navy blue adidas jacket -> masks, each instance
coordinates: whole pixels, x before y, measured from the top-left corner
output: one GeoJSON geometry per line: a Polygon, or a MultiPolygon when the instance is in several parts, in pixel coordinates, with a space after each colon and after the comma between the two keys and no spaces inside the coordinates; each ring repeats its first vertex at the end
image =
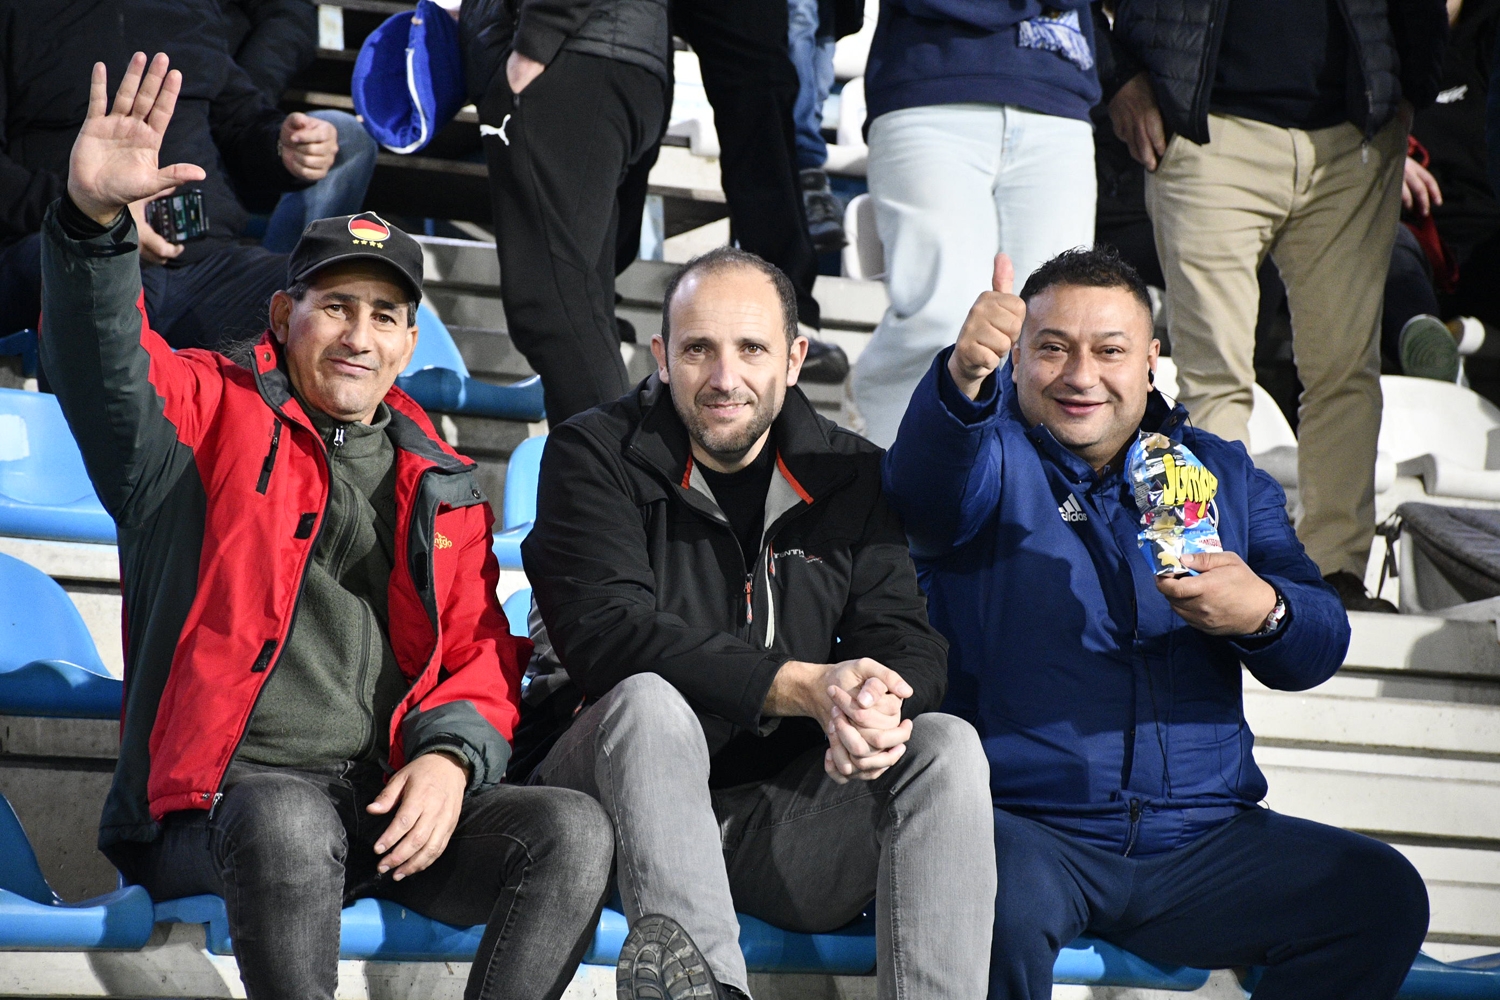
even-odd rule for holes
{"type": "Polygon", "coordinates": [[[1253,465],[1243,446],[1185,425],[1186,411],[1152,392],[1142,426],[1183,442],[1218,479],[1218,529],[1225,549],[1237,553],[1284,596],[1289,613],[1269,638],[1236,640],[1210,636],[1188,625],[1160,594],[1136,542],[1138,514],[1122,474],[1100,476],[1041,427],[1026,427],[1007,366],[975,402],[961,395],[946,369],[950,348],[941,353],[916,389],[883,470],[888,500],[902,516],[928,599],[930,620],[949,639],[949,683],[944,709],[973,722],[987,750],[994,803],[1114,852],[1142,856],[1179,848],[1262,799],[1268,787],[1252,756],[1253,738],[1242,713],[1241,662],[1265,685],[1284,690],[1310,689],[1336,672],[1348,648],[1349,618],[1293,533],[1280,486],[1253,465]]]}
{"type": "Polygon", "coordinates": [[[1101,99],[1096,68],[1084,69],[1055,52],[1019,45],[1020,25],[1054,9],[1078,14],[1079,27],[1092,54],[1096,49],[1088,0],[1015,0],[1003,3],[992,0],[882,0],[866,70],[867,122],[885,113],[904,108],[969,102],[1016,105],[1046,114],[1089,120],[1089,109],[1101,99]]]}

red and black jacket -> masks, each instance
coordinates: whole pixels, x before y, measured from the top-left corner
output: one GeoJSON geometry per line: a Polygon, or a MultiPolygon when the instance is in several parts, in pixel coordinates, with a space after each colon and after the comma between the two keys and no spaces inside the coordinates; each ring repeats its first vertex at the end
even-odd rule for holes
{"type": "MultiPolygon", "coordinates": [[[[55,204],[43,224],[43,361],[101,500],[117,521],[124,601],[126,687],[120,758],[101,822],[100,845],[155,838],[161,817],[178,810],[212,808],[264,684],[276,667],[295,618],[304,574],[321,532],[331,482],[324,444],[292,394],[279,348],[268,333],[255,348],[251,370],[203,349],[173,352],[146,322],[141,299],[138,255],[129,215],[96,239],[74,240],[60,227],[55,204]]],[[[397,768],[429,746],[460,747],[473,765],[473,788],[500,781],[509,756],[522,667],[532,651],[529,639],[511,637],[495,591],[499,570],[491,549],[493,515],[468,463],[442,441],[419,406],[395,388],[386,396],[396,450],[397,560],[390,575],[388,632],[398,664],[412,685],[390,719],[390,767],[397,768]]]]}

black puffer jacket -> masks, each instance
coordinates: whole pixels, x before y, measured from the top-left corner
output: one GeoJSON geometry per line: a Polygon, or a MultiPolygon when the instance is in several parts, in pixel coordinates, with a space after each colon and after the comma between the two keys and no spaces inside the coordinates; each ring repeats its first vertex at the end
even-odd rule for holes
{"type": "MultiPolygon", "coordinates": [[[[1103,81],[1106,101],[1140,70],[1149,71],[1166,128],[1200,144],[1209,142],[1208,109],[1228,0],[1120,0],[1114,25],[1115,71],[1112,79],[1103,81]]],[[[1437,92],[1447,23],[1444,0],[1337,0],[1349,30],[1359,78],[1350,80],[1348,119],[1370,137],[1391,120],[1403,96],[1419,109],[1432,102],[1437,92]]]]}
{"type": "Polygon", "coordinates": [[[547,65],[561,49],[636,65],[658,76],[665,83],[670,84],[671,41],[667,0],[462,0],[459,20],[469,98],[477,104],[512,49],[547,65]]]}
{"type": "Polygon", "coordinates": [[[665,386],[654,375],[628,395],[552,429],[541,466],[536,525],[521,546],[524,564],[546,632],[533,625],[539,652],[527,694],[512,773],[536,761],[582,699],[600,697],[629,675],[653,671],[674,685],[697,711],[713,754],[711,783],[725,785],[768,779],[798,755],[825,742],[819,725],[809,718],[761,719],[761,710],[773,677],[788,659],[825,663],[870,656],[898,673],[914,688],[905,715],[938,709],[946,689],[946,641],[930,626],[902,525],[881,493],[881,449],[819,416],[799,389],[789,389],[767,446],[776,448],[777,468],[768,491],[761,551],[746,554],[691,458],[688,436],[665,386]],[[537,704],[542,691],[552,692],[562,709],[537,704]]]}

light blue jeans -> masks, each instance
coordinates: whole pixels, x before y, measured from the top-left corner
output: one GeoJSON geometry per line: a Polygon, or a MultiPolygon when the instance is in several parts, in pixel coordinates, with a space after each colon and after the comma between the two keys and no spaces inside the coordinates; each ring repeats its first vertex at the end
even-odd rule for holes
{"type": "Polygon", "coordinates": [[[261,246],[276,253],[286,253],[292,250],[308,224],[318,219],[357,213],[362,209],[365,195],[375,167],[378,145],[353,115],[337,110],[312,111],[309,116],[333,123],[337,131],[339,151],[333,166],[325,177],[308,188],[284,194],[269,219],[261,246]]]}
{"type": "Polygon", "coordinates": [[[795,129],[797,169],[821,169],[827,161],[827,146],[822,134],[823,107],[830,93],[834,79],[833,61],[835,42],[832,37],[819,35],[820,22],[818,0],[789,0],[788,36],[790,57],[796,69],[799,81],[799,91],[793,110],[795,129]]]}
{"type": "Polygon", "coordinates": [[[886,281],[891,303],[852,372],[852,391],[869,439],[883,447],[891,446],[914,388],[938,351],[954,342],[970,307],[981,292],[990,290],[995,253],[1005,251],[1015,264],[1017,293],[1032,270],[1061,251],[1093,242],[1096,196],[1093,133],[1088,121],[1038,113],[1011,105],[955,104],[904,109],[880,115],[869,127],[868,181],[887,270],[886,281]]]}

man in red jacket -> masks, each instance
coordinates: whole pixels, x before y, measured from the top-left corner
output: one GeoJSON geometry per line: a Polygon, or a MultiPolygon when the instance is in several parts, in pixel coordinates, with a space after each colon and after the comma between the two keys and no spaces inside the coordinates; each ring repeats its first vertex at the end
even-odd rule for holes
{"type": "Polygon", "coordinates": [[[370,213],[312,224],[291,256],[288,287],[271,300],[271,328],[253,348],[246,368],[205,350],[172,351],[144,320],[136,235],[127,204],[203,176],[196,165],[156,166],[160,144],[182,82],[165,57],[136,55],[107,114],[104,64],[95,65],[88,116],[72,152],[67,194],[50,208],[43,226],[44,364],[58,358],[56,389],[97,491],[117,522],[126,613],[127,681],[120,759],[101,823],[100,846],[126,876],[162,899],[212,892],[224,896],[237,959],[249,997],[332,998],[337,982],[340,907],[356,895],[379,895],[450,924],[488,923],[465,994],[472,998],[559,998],[586,946],[606,889],[613,844],[610,824],[596,803],[579,792],[502,785],[529,640],[511,637],[495,594],[498,568],[490,549],[493,517],[468,463],[444,444],[421,409],[392,385],[414,350],[422,257],[416,242],[370,213]]]}

